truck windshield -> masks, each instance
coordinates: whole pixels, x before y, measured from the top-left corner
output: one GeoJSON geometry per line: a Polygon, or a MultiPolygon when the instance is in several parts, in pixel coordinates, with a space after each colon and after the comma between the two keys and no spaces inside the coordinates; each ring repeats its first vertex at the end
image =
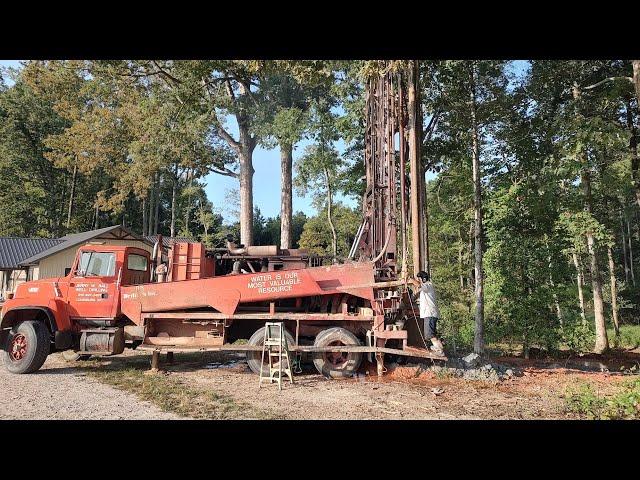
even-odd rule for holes
{"type": "Polygon", "coordinates": [[[114,276],[115,272],[115,253],[99,252],[82,252],[77,274],[80,276],[100,276],[105,277],[114,276]]]}

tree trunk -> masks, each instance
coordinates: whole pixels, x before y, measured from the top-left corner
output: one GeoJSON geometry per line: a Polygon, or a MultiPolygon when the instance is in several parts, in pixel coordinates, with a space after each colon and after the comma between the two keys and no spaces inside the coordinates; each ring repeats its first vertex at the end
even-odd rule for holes
{"type": "Polygon", "coordinates": [[[153,231],[154,235],[158,235],[159,217],[160,194],[160,188],[161,178],[158,173],[156,184],[155,206],[154,207],[154,226],[153,231]]]}
{"type": "Polygon", "coordinates": [[[176,207],[177,187],[178,182],[177,171],[173,179],[172,186],[172,190],[171,213],[170,236],[173,239],[176,235],[175,229],[176,223],[176,207]]]}
{"type": "Polygon", "coordinates": [[[253,246],[253,179],[254,169],[252,165],[252,154],[245,151],[239,154],[240,172],[240,227],[241,243],[247,246],[253,246]]]}
{"type": "Polygon", "coordinates": [[[475,311],[475,323],[474,352],[478,354],[484,354],[484,286],[483,263],[483,243],[482,232],[483,228],[482,213],[482,199],[481,182],[480,159],[480,150],[478,130],[478,125],[476,115],[476,82],[475,65],[472,61],[470,72],[470,108],[472,128],[472,162],[474,193],[474,219],[475,277],[475,298],[476,302],[475,311]]]}
{"type": "Polygon", "coordinates": [[[463,247],[462,232],[460,231],[458,232],[459,236],[458,257],[459,280],[461,292],[464,292],[465,288],[464,275],[463,247]]]}
{"type": "MultiPolygon", "coordinates": [[[[595,243],[595,239],[592,232],[586,232],[588,254],[589,254],[594,307],[594,317],[596,334],[595,353],[604,353],[609,347],[608,343],[604,313],[604,307],[602,295],[602,282],[601,273],[599,268],[595,243]]],[[[580,154],[582,163],[581,182],[583,189],[585,210],[593,216],[590,169],[586,152],[583,148],[580,154]]],[[[572,90],[573,98],[575,101],[575,114],[576,120],[580,121],[579,108],[578,101],[581,95],[581,91],[575,82],[572,90]]]]}
{"type": "Polygon", "coordinates": [[[637,131],[635,127],[633,113],[631,106],[631,101],[629,100],[626,105],[626,118],[627,128],[630,134],[629,148],[631,159],[631,165],[632,181],[634,189],[636,203],[640,208],[640,159],[638,155],[637,142],[637,131]]]}
{"type": "MultiPolygon", "coordinates": [[[[595,239],[592,232],[586,232],[587,244],[590,261],[590,265],[594,307],[596,337],[595,350],[596,353],[603,353],[609,348],[604,314],[604,307],[602,293],[602,280],[598,262],[595,244],[595,239]]],[[[587,211],[592,215],[592,202],[590,173],[587,166],[582,169],[582,183],[584,192],[585,206],[587,211]]]]}
{"type": "Polygon", "coordinates": [[[640,112],[640,60],[632,60],[633,76],[633,82],[637,100],[637,105],[640,112]]]}
{"type": "Polygon", "coordinates": [[[96,198],[95,211],[95,219],[94,230],[97,230],[99,227],[99,208],[98,203],[96,198]]]}
{"type": "MultiPolygon", "coordinates": [[[[56,237],[60,236],[60,229],[62,222],[64,197],[63,195],[62,200],[58,198],[59,193],[53,164],[48,165],[48,183],[47,181],[49,195],[48,202],[49,211],[45,213],[49,221],[50,228],[56,237]]],[[[64,181],[63,183],[63,190],[64,188],[64,181]]]]}
{"type": "Polygon", "coordinates": [[[474,228],[474,221],[470,221],[470,227],[468,233],[468,240],[469,238],[468,246],[469,258],[467,258],[467,287],[470,287],[471,285],[475,285],[475,279],[474,270],[471,266],[470,262],[470,258],[474,250],[473,248],[474,242],[473,236],[474,228]]]}
{"type": "Polygon", "coordinates": [[[629,272],[627,252],[626,238],[624,229],[624,225],[622,217],[622,212],[620,212],[620,221],[621,229],[622,247],[624,264],[625,276],[625,283],[629,283],[629,272]]]}
{"type": "Polygon", "coordinates": [[[626,218],[627,231],[627,235],[629,254],[629,264],[633,287],[637,286],[636,285],[634,269],[633,253],[632,244],[632,237],[630,228],[630,224],[628,218],[626,218]]]}
{"type": "Polygon", "coordinates": [[[189,182],[189,192],[187,200],[187,204],[185,206],[185,225],[184,229],[188,236],[190,236],[190,230],[189,226],[190,218],[190,212],[192,207],[192,203],[191,188],[193,185],[193,173],[192,169],[188,169],[186,174],[189,182]]]}
{"type": "Polygon", "coordinates": [[[607,249],[609,267],[610,281],[612,309],[612,320],[614,325],[615,335],[617,338],[619,335],[619,322],[618,315],[617,294],[617,290],[615,272],[615,266],[613,258],[612,248],[609,246],[607,249]]]}
{"type": "Polygon", "coordinates": [[[209,224],[207,220],[206,221],[207,216],[205,214],[202,207],[202,203],[200,203],[199,207],[199,211],[203,229],[203,235],[202,237],[205,244],[208,239],[208,234],[209,224]]]}
{"type": "Polygon", "coordinates": [[[560,327],[563,328],[563,317],[556,289],[555,283],[553,279],[553,265],[551,251],[550,251],[548,238],[545,234],[545,244],[547,252],[548,268],[549,276],[549,284],[551,288],[554,304],[560,327]]]}
{"type": "MultiPolygon", "coordinates": [[[[68,206],[67,194],[66,192],[68,176],[66,171],[62,173],[61,190],[59,206],[59,212],[56,212],[56,215],[62,218],[66,215],[67,210],[68,206]]],[[[62,223],[66,225],[63,221],[62,223]]]]}
{"type": "Polygon", "coordinates": [[[422,171],[420,149],[422,143],[421,112],[419,94],[419,82],[418,61],[412,61],[408,72],[407,99],[409,159],[410,193],[409,197],[410,209],[412,260],[414,274],[427,269],[426,264],[424,222],[424,193],[421,178],[422,171]]]}
{"type": "Polygon", "coordinates": [[[67,217],[66,228],[69,229],[72,216],[73,209],[75,196],[75,192],[77,173],[77,165],[74,165],[71,184],[68,209],[67,217]]]}
{"type": "Polygon", "coordinates": [[[584,283],[582,270],[576,251],[572,252],[572,257],[577,274],[577,281],[580,312],[583,325],[586,325],[585,304],[584,299],[584,295],[583,291],[584,283]]]}
{"type": "Polygon", "coordinates": [[[149,197],[149,203],[148,222],[148,226],[147,228],[149,236],[153,234],[153,228],[154,210],[155,188],[155,175],[152,183],[150,192],[149,197]]]}
{"type": "MultiPolygon", "coordinates": [[[[257,142],[255,137],[252,137],[250,131],[250,118],[243,112],[236,114],[236,119],[238,124],[239,142],[235,142],[235,148],[238,155],[240,170],[239,176],[240,190],[240,225],[241,243],[247,246],[253,246],[253,219],[254,215],[253,198],[253,176],[255,172],[253,165],[253,160],[252,155],[257,142]]],[[[240,82],[239,88],[242,94],[248,94],[249,86],[240,82]]],[[[231,88],[230,82],[227,82],[227,86],[230,97],[236,102],[236,99],[231,88]]]]}
{"type": "Polygon", "coordinates": [[[147,205],[146,198],[145,196],[142,200],[142,211],[143,215],[142,226],[142,236],[145,237],[148,235],[147,212],[147,205]]]}
{"type": "Polygon", "coordinates": [[[284,144],[280,146],[281,160],[281,232],[280,247],[283,249],[290,249],[292,245],[292,230],[291,226],[292,222],[292,164],[293,146],[284,144]]]}
{"type": "MultiPolygon", "coordinates": [[[[549,282],[552,292],[552,296],[554,303],[559,323],[561,328],[563,325],[563,317],[562,312],[556,290],[555,285],[553,278],[553,267],[552,258],[550,253],[548,253],[548,258],[547,256],[548,261],[549,273],[549,282]]],[[[548,240],[547,242],[547,251],[549,251],[548,240]]]]}
{"type": "Polygon", "coordinates": [[[325,167],[324,171],[327,191],[327,217],[328,221],[332,234],[332,249],[334,260],[334,262],[337,255],[337,236],[332,216],[332,192],[329,174],[328,170],[325,167]]]}

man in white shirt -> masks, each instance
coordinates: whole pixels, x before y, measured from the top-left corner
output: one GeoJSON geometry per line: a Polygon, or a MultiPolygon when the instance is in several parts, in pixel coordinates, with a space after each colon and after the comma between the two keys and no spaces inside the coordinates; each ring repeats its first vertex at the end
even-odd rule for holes
{"type": "Polygon", "coordinates": [[[437,337],[436,327],[440,314],[437,306],[435,289],[430,279],[429,272],[421,271],[416,275],[417,279],[412,280],[413,284],[420,288],[419,293],[419,305],[420,317],[423,322],[424,328],[424,338],[430,340],[433,344],[430,348],[433,352],[444,357],[444,352],[442,343],[437,337]]]}

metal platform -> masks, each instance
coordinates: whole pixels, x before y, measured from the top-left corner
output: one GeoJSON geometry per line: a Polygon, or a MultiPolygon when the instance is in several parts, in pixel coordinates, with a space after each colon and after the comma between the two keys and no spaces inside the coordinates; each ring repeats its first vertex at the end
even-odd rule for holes
{"type": "MultiPolygon", "coordinates": [[[[351,352],[374,353],[389,354],[420,358],[427,358],[447,362],[448,358],[444,356],[439,356],[425,349],[409,347],[403,350],[383,347],[363,346],[345,346],[325,347],[303,346],[293,346],[288,349],[293,352],[305,352],[309,353],[324,352],[351,352]]],[[[137,349],[145,351],[162,351],[183,352],[206,351],[236,351],[240,352],[245,351],[262,351],[262,346],[244,345],[231,345],[233,344],[209,347],[191,347],[163,345],[163,346],[141,344],[137,349]]]]}

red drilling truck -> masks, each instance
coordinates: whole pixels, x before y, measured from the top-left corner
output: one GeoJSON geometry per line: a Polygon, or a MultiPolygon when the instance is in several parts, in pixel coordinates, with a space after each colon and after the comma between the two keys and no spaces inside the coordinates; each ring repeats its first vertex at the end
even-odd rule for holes
{"type": "Polygon", "coordinates": [[[376,362],[379,376],[384,370],[384,354],[440,359],[427,348],[416,320],[417,311],[407,288],[408,270],[428,270],[428,236],[426,230],[424,171],[420,153],[422,135],[417,63],[407,68],[385,68],[383,74],[367,81],[365,154],[366,188],[363,200],[363,220],[345,263],[324,265],[321,260],[302,250],[284,250],[274,246],[237,246],[229,240],[225,248],[207,250],[202,244],[176,243],[164,259],[161,248],[154,248],[154,254],[133,247],[98,245],[80,246],[68,276],[19,284],[14,296],[3,304],[0,325],[0,346],[6,369],[17,374],[38,371],[50,352],[63,351],[72,356],[120,354],[127,347],[152,350],[152,365],[157,367],[160,351],[228,350],[246,352],[249,368],[259,373],[265,321],[284,321],[291,351],[310,356],[319,372],[331,377],[351,376],[359,367],[364,357],[376,362]]]}
{"type": "Polygon", "coordinates": [[[162,281],[151,281],[155,262],[147,251],[132,247],[88,244],[79,248],[71,270],[66,277],[33,281],[19,285],[14,296],[3,304],[0,335],[5,367],[12,373],[30,373],[39,369],[49,353],[68,350],[78,355],[118,355],[127,347],[152,350],[156,355],[161,351],[228,350],[246,352],[249,367],[258,374],[260,367],[264,322],[276,320],[284,321],[291,351],[310,354],[318,371],[330,377],[350,376],[359,368],[364,354],[396,354],[430,357],[430,352],[407,346],[407,331],[385,321],[385,312],[399,310],[400,299],[396,294],[397,282],[375,282],[375,265],[370,261],[303,268],[299,265],[313,259],[300,250],[280,252],[275,246],[265,257],[265,247],[248,247],[244,253],[210,253],[201,244],[177,243],[172,247],[167,274],[162,281]],[[232,264],[231,272],[217,275],[216,267],[232,264]],[[387,341],[395,341],[394,349],[386,345],[387,341]],[[247,344],[236,341],[249,338],[247,344]]]}

